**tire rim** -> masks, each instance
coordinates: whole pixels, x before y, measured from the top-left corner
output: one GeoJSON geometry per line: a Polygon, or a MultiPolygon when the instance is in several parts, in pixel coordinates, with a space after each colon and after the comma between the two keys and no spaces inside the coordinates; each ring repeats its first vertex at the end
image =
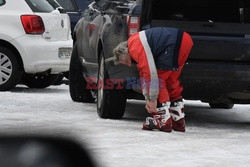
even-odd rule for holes
{"type": "Polygon", "coordinates": [[[99,83],[103,83],[105,73],[104,75],[104,59],[102,56],[100,66],[98,80],[99,78],[98,83],[98,97],[97,95],[98,100],[97,98],[98,109],[100,109],[102,104],[103,98],[103,93],[104,91],[103,84],[99,85],[99,83]]]}
{"type": "Polygon", "coordinates": [[[7,82],[10,78],[11,77],[12,71],[13,70],[11,60],[5,55],[6,54],[0,53],[0,85],[1,85],[7,82]]]}

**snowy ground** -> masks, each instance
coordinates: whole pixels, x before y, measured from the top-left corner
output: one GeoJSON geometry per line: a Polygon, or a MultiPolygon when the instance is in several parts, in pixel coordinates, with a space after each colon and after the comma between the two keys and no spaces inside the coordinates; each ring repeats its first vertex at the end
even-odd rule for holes
{"type": "Polygon", "coordinates": [[[126,112],[123,120],[107,120],[98,118],[95,104],[88,104],[76,103],[71,100],[68,90],[68,86],[63,85],[59,86],[54,86],[43,90],[29,89],[23,86],[19,86],[10,92],[0,92],[0,134],[46,134],[54,136],[67,136],[84,142],[88,147],[90,152],[102,167],[134,167],[182,166],[199,167],[224,166],[228,167],[243,166],[249,166],[250,162],[249,154],[250,150],[250,106],[246,105],[236,105],[232,110],[210,109],[207,104],[196,101],[186,101],[185,112],[186,112],[187,132],[183,133],[177,132],[167,133],[156,131],[145,131],[141,130],[142,124],[147,115],[145,110],[143,101],[135,101],[129,100],[127,105],[126,112]]]}

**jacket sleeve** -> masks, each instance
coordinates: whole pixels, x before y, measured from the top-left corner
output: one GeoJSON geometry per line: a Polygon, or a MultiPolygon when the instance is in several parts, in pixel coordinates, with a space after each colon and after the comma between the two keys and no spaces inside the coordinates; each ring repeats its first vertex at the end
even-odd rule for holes
{"type": "Polygon", "coordinates": [[[150,48],[148,44],[146,36],[144,31],[140,31],[138,35],[138,39],[134,40],[129,47],[131,57],[137,62],[137,67],[140,73],[141,87],[146,100],[157,100],[159,91],[159,84],[157,72],[153,56],[150,48]]]}

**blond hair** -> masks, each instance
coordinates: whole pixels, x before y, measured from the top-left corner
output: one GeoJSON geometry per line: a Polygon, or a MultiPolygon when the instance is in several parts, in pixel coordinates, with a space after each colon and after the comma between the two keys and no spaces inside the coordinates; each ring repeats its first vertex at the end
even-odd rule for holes
{"type": "Polygon", "coordinates": [[[114,64],[117,64],[115,65],[119,64],[120,57],[125,56],[129,55],[128,54],[128,46],[127,41],[123,42],[122,42],[119,44],[117,46],[113,51],[114,56],[113,58],[114,64]]]}

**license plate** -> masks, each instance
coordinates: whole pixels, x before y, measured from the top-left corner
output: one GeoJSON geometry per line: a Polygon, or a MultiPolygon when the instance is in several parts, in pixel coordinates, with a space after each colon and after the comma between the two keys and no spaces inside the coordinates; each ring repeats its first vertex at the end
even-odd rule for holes
{"type": "Polygon", "coordinates": [[[59,48],[58,57],[61,59],[69,59],[71,57],[72,49],[70,48],[59,48]]]}

